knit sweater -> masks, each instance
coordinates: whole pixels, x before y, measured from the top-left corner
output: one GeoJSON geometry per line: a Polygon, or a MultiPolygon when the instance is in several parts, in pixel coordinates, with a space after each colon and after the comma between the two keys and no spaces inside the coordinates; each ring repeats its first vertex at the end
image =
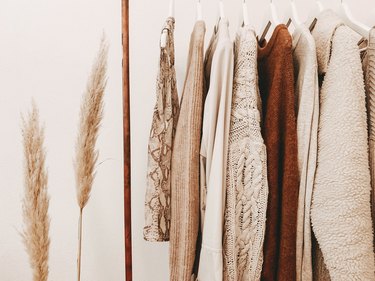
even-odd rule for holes
{"type": "Polygon", "coordinates": [[[205,208],[202,238],[202,245],[199,262],[198,281],[223,281],[223,266],[222,243],[225,201],[225,188],[229,130],[232,95],[233,67],[233,44],[230,39],[229,35],[228,22],[222,18],[214,36],[217,38],[211,42],[216,42],[216,47],[213,54],[211,63],[207,62],[206,66],[210,66],[211,70],[209,88],[204,107],[203,125],[201,147],[201,181],[203,185],[201,187],[203,194],[206,193],[205,208]]]}
{"type": "Polygon", "coordinates": [[[175,135],[173,147],[171,179],[171,218],[170,241],[170,280],[183,281],[190,281],[193,271],[199,223],[199,162],[201,129],[202,125],[203,97],[204,78],[203,71],[203,53],[205,29],[205,24],[202,20],[196,23],[190,39],[190,46],[187,65],[187,71],[181,99],[180,112],[175,135]]]}
{"type": "Polygon", "coordinates": [[[257,40],[253,30],[247,26],[240,29],[237,35],[235,43],[235,56],[233,90],[230,129],[229,134],[226,190],[226,203],[224,229],[224,280],[239,281],[260,280],[263,257],[263,243],[264,239],[266,215],[268,191],[266,157],[266,150],[261,133],[260,120],[261,103],[258,89],[257,56],[257,40]]]}
{"type": "Polygon", "coordinates": [[[322,252],[325,263],[332,281],[359,280],[375,280],[374,254],[372,244],[373,240],[370,203],[370,175],[368,159],[367,128],[364,82],[359,49],[357,45],[358,37],[352,30],[342,24],[332,11],[328,10],[321,13],[318,17],[317,23],[312,33],[316,43],[319,75],[324,76],[320,92],[320,114],[318,140],[318,155],[311,214],[313,229],[322,252]]]}
{"type": "Polygon", "coordinates": [[[174,64],[175,59],[174,54],[174,18],[168,18],[163,29],[167,31],[167,46],[160,49],[160,61],[157,79],[156,94],[156,103],[154,110],[149,139],[148,152],[147,186],[145,200],[145,216],[144,239],[150,241],[169,241],[170,219],[170,204],[171,200],[170,187],[170,177],[173,140],[179,113],[179,107],[176,83],[176,74],[174,64]]]}
{"type": "Polygon", "coordinates": [[[297,132],[298,154],[298,162],[300,181],[297,220],[297,234],[296,255],[297,263],[296,267],[297,277],[297,281],[312,281],[311,230],[310,210],[316,166],[317,154],[317,140],[319,112],[319,90],[315,42],[308,28],[301,24],[295,31],[293,35],[293,56],[295,76],[295,90],[297,114],[297,132]]]}
{"type": "Polygon", "coordinates": [[[366,92],[367,106],[368,122],[369,150],[370,160],[371,182],[372,187],[371,194],[372,215],[373,227],[373,231],[375,231],[375,28],[372,28],[369,35],[369,40],[366,53],[365,66],[365,82],[366,92]]]}
{"type": "Polygon", "coordinates": [[[285,25],[279,25],[275,29],[268,44],[262,41],[258,54],[259,84],[263,107],[263,122],[262,131],[267,150],[267,163],[269,191],[267,211],[266,231],[264,245],[264,260],[262,274],[262,280],[269,281],[283,280],[287,281],[296,280],[296,241],[298,194],[299,185],[298,174],[297,139],[294,88],[293,59],[292,54],[292,39],[285,25]]]}

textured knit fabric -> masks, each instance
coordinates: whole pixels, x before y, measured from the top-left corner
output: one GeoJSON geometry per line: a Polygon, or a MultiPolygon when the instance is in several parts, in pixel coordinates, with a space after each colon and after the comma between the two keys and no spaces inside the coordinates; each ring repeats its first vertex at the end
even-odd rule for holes
{"type": "Polygon", "coordinates": [[[168,18],[163,29],[167,31],[167,44],[165,48],[161,48],[160,53],[160,61],[156,89],[156,100],[150,133],[148,148],[147,186],[145,200],[145,216],[144,239],[148,241],[168,241],[170,228],[170,204],[171,200],[170,191],[170,182],[171,163],[173,140],[177,122],[179,110],[178,98],[176,84],[176,76],[174,64],[174,40],[173,36],[174,30],[174,18],[168,18]]]}
{"type": "Polygon", "coordinates": [[[320,114],[318,140],[318,157],[311,212],[311,218],[314,232],[321,250],[332,281],[359,280],[375,280],[374,256],[372,243],[373,239],[370,204],[370,175],[368,159],[368,154],[365,94],[362,69],[359,49],[357,45],[358,37],[335,16],[333,12],[328,10],[320,14],[316,25],[312,33],[316,43],[319,75],[324,76],[320,93],[320,114]]]}
{"type": "Polygon", "coordinates": [[[296,269],[297,275],[297,281],[312,281],[311,230],[310,209],[315,175],[317,156],[317,139],[319,115],[319,88],[315,42],[308,28],[301,24],[296,30],[293,35],[293,55],[295,79],[295,90],[297,114],[297,132],[298,154],[298,163],[300,180],[297,221],[297,236],[296,253],[297,265],[296,269]]]}
{"type": "Polygon", "coordinates": [[[370,163],[371,179],[372,190],[371,193],[372,217],[373,225],[373,231],[375,231],[375,27],[370,32],[369,36],[369,40],[366,55],[365,78],[366,93],[367,103],[368,125],[370,163]]]}
{"type": "Polygon", "coordinates": [[[269,281],[283,280],[287,281],[296,280],[296,239],[298,196],[299,185],[298,176],[297,141],[297,134],[295,110],[294,82],[292,48],[292,39],[285,25],[278,25],[267,45],[262,41],[258,54],[259,82],[263,108],[264,123],[262,127],[263,135],[267,150],[267,162],[269,193],[267,211],[266,231],[264,245],[264,258],[262,276],[262,280],[269,281]]]}
{"type": "Polygon", "coordinates": [[[239,281],[251,280],[255,281],[260,279],[263,257],[263,243],[264,239],[266,215],[268,191],[266,157],[266,150],[261,133],[260,120],[261,101],[258,88],[257,61],[257,40],[253,30],[249,27],[244,27],[238,32],[235,43],[234,77],[231,118],[229,135],[226,192],[226,203],[224,229],[224,280],[239,281]]]}
{"type": "Polygon", "coordinates": [[[201,182],[206,185],[201,186],[203,193],[207,190],[202,239],[202,245],[199,263],[198,280],[203,281],[223,281],[223,265],[222,242],[225,201],[226,171],[231,104],[232,99],[233,65],[233,44],[230,39],[229,35],[228,22],[222,18],[216,31],[217,39],[211,42],[218,41],[215,50],[212,56],[212,63],[207,63],[206,66],[211,65],[210,84],[204,107],[203,127],[201,147],[201,159],[202,165],[201,182]]]}
{"type": "Polygon", "coordinates": [[[175,135],[173,147],[171,179],[171,219],[170,242],[170,280],[181,281],[190,281],[193,271],[199,223],[199,170],[200,142],[202,122],[204,75],[203,71],[204,55],[203,46],[204,48],[205,23],[199,20],[195,25],[194,29],[191,35],[186,77],[181,99],[180,112],[175,135]]]}

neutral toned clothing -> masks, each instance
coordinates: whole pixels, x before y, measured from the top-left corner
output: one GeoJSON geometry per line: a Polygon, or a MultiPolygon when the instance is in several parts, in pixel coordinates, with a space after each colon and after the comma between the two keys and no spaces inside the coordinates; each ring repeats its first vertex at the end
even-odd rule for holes
{"type": "Polygon", "coordinates": [[[312,281],[311,230],[310,209],[315,175],[317,155],[317,139],[319,115],[319,88],[315,42],[308,28],[303,25],[297,27],[293,35],[293,56],[295,80],[295,91],[297,115],[297,132],[298,154],[298,164],[300,180],[297,219],[296,265],[297,281],[312,281]]]}
{"type": "Polygon", "coordinates": [[[263,106],[263,126],[262,131],[267,150],[267,168],[269,192],[267,210],[266,231],[264,245],[264,258],[262,274],[262,280],[272,281],[279,280],[291,281],[296,279],[296,240],[298,193],[299,186],[298,179],[297,136],[297,130],[295,108],[293,64],[292,49],[292,39],[285,25],[278,25],[275,29],[269,42],[260,42],[258,54],[259,85],[263,106]]]}
{"type": "Polygon", "coordinates": [[[258,86],[257,55],[257,40],[254,32],[250,27],[246,26],[240,29],[235,40],[235,48],[233,92],[228,150],[226,190],[226,202],[224,228],[224,280],[237,281],[260,280],[263,257],[263,246],[265,227],[268,191],[266,150],[261,133],[260,121],[261,103],[258,86]]]}
{"type": "Polygon", "coordinates": [[[203,281],[223,281],[223,265],[222,242],[225,198],[226,165],[228,146],[228,139],[230,123],[230,114],[232,97],[233,65],[233,44],[230,39],[229,35],[228,22],[222,19],[219,23],[218,27],[215,31],[214,39],[211,42],[217,41],[212,57],[212,63],[207,62],[206,66],[211,66],[211,70],[208,93],[205,102],[204,109],[203,126],[201,146],[201,173],[202,193],[207,192],[205,203],[205,208],[202,238],[202,246],[200,256],[198,276],[198,280],[203,281]]]}
{"type": "Polygon", "coordinates": [[[298,177],[297,132],[295,108],[294,83],[292,48],[292,39],[285,25],[277,25],[268,43],[262,42],[258,52],[258,63],[260,92],[263,105],[263,122],[262,131],[267,150],[267,168],[269,191],[267,211],[266,231],[264,245],[264,259],[261,279],[265,281],[287,281],[296,280],[296,237],[299,182],[298,177]]]}
{"type": "Polygon", "coordinates": [[[175,60],[174,53],[174,18],[168,18],[163,29],[167,31],[167,42],[166,47],[160,49],[160,61],[156,89],[156,103],[154,110],[149,139],[148,150],[147,185],[145,200],[145,216],[144,239],[148,241],[169,241],[170,219],[170,203],[171,199],[170,190],[170,183],[171,162],[173,142],[174,135],[178,118],[179,108],[178,98],[176,84],[176,76],[174,64],[175,60]]]}
{"type": "Polygon", "coordinates": [[[373,225],[373,231],[375,231],[375,28],[372,28],[369,34],[369,39],[367,48],[366,52],[365,65],[364,74],[365,72],[365,83],[367,106],[367,112],[369,147],[370,170],[371,172],[371,183],[372,187],[371,194],[372,219],[373,225]]]}
{"type": "Polygon", "coordinates": [[[170,280],[181,281],[190,281],[193,273],[193,269],[196,252],[196,247],[199,224],[199,168],[200,146],[203,107],[204,75],[203,71],[204,61],[204,48],[205,24],[202,20],[195,23],[194,29],[191,35],[189,52],[187,64],[187,71],[181,99],[179,119],[177,125],[173,147],[171,181],[171,218],[170,241],[170,280]]]}
{"type": "MultiPolygon", "coordinates": [[[[373,239],[370,204],[370,175],[368,159],[367,126],[365,94],[360,54],[357,44],[359,40],[358,36],[341,22],[332,11],[328,10],[321,13],[317,18],[317,22],[312,33],[316,43],[319,72],[322,78],[322,84],[320,92],[320,115],[318,137],[318,153],[316,173],[311,211],[313,230],[323,255],[331,280],[335,281],[356,280],[375,280],[375,273],[374,256],[372,243],[373,239]]],[[[319,267],[313,272],[320,272],[319,267]]],[[[314,262],[314,266],[321,264],[314,262]]]]}

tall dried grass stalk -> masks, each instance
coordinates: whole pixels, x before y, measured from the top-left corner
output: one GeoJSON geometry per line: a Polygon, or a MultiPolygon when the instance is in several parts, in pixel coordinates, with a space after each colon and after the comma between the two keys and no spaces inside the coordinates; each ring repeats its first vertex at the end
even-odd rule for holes
{"type": "Polygon", "coordinates": [[[48,215],[49,197],[47,192],[48,178],[45,163],[46,153],[43,145],[44,141],[44,129],[40,127],[38,110],[34,102],[32,110],[23,120],[22,133],[23,137],[24,157],[24,175],[25,195],[23,201],[23,218],[25,227],[22,234],[33,272],[33,281],[47,281],[49,270],[48,264],[50,240],[49,235],[50,220],[48,215]]]}
{"type": "Polygon", "coordinates": [[[77,279],[80,280],[81,272],[82,235],[82,222],[83,210],[88,202],[95,176],[95,170],[99,152],[95,147],[101,122],[103,115],[103,98],[107,80],[106,76],[107,64],[108,45],[104,36],[103,36],[97,56],[92,67],[91,73],[88,81],[81,105],[78,135],[76,144],[75,171],[77,194],[77,199],[80,210],[79,223],[79,233],[77,266],[78,266],[77,279]]]}

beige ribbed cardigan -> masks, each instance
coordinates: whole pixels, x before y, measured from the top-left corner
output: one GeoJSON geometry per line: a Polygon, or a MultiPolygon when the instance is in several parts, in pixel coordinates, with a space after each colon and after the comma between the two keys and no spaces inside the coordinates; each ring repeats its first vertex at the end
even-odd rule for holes
{"type": "Polygon", "coordinates": [[[170,241],[170,280],[179,281],[190,281],[193,271],[199,223],[199,170],[200,142],[202,121],[204,86],[204,75],[203,70],[205,23],[202,21],[197,21],[191,36],[186,77],[181,99],[180,113],[175,135],[172,159],[171,188],[171,218],[170,241]]]}
{"type": "Polygon", "coordinates": [[[317,141],[319,114],[319,89],[315,41],[307,27],[301,25],[295,31],[293,35],[293,56],[295,76],[295,90],[297,110],[297,131],[298,153],[298,161],[300,181],[297,220],[296,269],[297,277],[297,281],[312,281],[311,228],[310,211],[317,157],[317,141]]]}

